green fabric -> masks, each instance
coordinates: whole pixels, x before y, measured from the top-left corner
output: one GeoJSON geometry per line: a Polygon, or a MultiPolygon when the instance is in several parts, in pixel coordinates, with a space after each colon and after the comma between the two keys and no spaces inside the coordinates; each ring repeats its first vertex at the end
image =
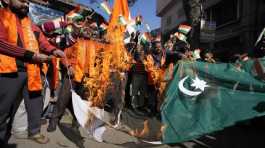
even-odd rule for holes
{"type": "Polygon", "coordinates": [[[73,27],[72,26],[68,26],[65,28],[60,28],[55,30],[52,34],[56,33],[54,34],[60,34],[61,35],[67,33],[65,34],[69,34],[73,32],[73,27]]]}
{"type": "MultiPolygon", "coordinates": [[[[237,122],[265,115],[265,83],[257,77],[254,68],[254,61],[250,61],[243,63],[236,63],[242,65],[239,71],[234,64],[213,64],[201,62],[187,62],[181,61],[175,66],[174,73],[174,78],[168,87],[165,96],[165,103],[161,106],[162,120],[163,124],[165,127],[163,134],[163,143],[179,143],[197,138],[205,134],[220,130],[226,127],[234,125],[237,122]],[[199,89],[195,89],[191,86],[192,82],[191,80],[198,76],[198,78],[205,81],[211,87],[206,87],[203,93],[195,97],[190,97],[179,90],[179,81],[188,75],[190,77],[185,81],[184,86],[186,88],[193,91],[202,91],[199,89]]],[[[260,59],[261,64],[265,63],[265,59],[260,59]]]]}

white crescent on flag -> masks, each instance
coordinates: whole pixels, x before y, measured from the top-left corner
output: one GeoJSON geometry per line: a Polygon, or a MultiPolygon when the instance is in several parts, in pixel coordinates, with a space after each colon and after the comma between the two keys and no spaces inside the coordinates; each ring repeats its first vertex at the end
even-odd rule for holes
{"type": "Polygon", "coordinates": [[[189,96],[193,96],[192,97],[200,95],[205,89],[207,87],[209,87],[205,81],[201,80],[196,76],[196,78],[194,79],[192,84],[190,85],[196,88],[194,89],[199,89],[202,91],[194,91],[188,90],[188,89],[184,87],[184,83],[188,78],[190,76],[186,76],[186,77],[179,81],[179,82],[178,86],[180,91],[185,94],[189,96]]]}

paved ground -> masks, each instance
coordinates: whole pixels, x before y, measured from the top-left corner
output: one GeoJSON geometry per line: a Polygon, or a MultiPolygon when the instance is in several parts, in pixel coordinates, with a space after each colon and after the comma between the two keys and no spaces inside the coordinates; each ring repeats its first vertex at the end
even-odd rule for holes
{"type": "MultiPolygon", "coordinates": [[[[84,131],[80,130],[81,135],[74,131],[69,127],[70,123],[63,122],[59,129],[53,133],[44,133],[49,136],[51,140],[48,144],[44,145],[40,145],[28,140],[14,139],[16,138],[12,137],[9,142],[10,144],[15,143],[13,146],[15,148],[88,148],[92,147],[101,148],[119,148],[123,147],[130,148],[138,148],[147,147],[166,148],[170,147],[181,148],[265,148],[265,127],[264,123],[258,122],[258,124],[243,124],[232,127],[216,133],[211,135],[208,135],[198,139],[192,141],[179,144],[171,145],[151,145],[143,143],[139,143],[136,139],[126,134],[110,129],[104,134],[105,143],[100,143],[96,142],[90,138],[88,136],[84,131]]],[[[47,125],[43,126],[43,131],[45,131],[47,125]]]]}

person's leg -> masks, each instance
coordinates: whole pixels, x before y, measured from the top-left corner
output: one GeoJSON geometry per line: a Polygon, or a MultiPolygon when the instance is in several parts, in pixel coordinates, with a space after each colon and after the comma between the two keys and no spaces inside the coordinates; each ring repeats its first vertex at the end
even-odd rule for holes
{"type": "Polygon", "coordinates": [[[44,102],[43,101],[43,97],[41,91],[37,92],[29,92],[28,89],[27,84],[26,84],[23,89],[23,96],[25,104],[28,117],[28,134],[30,138],[31,139],[40,144],[46,144],[49,142],[49,138],[48,138],[41,134],[41,120],[43,109],[44,102]]]}
{"type": "Polygon", "coordinates": [[[20,100],[19,108],[18,108],[16,113],[15,114],[12,126],[12,134],[17,138],[27,138],[28,136],[28,120],[25,104],[23,99],[22,102],[20,100]]]}
{"type": "Polygon", "coordinates": [[[10,133],[11,127],[9,130],[8,126],[9,122],[11,124],[9,120],[13,121],[12,120],[13,117],[11,117],[12,113],[12,107],[13,107],[15,103],[17,98],[18,98],[24,83],[26,82],[26,73],[17,73],[19,74],[9,75],[1,75],[0,78],[0,124],[0,145],[3,145],[7,143],[10,135],[10,133]]]}
{"type": "Polygon", "coordinates": [[[148,107],[153,115],[157,113],[156,107],[157,105],[157,91],[154,85],[148,85],[148,107]]]}
{"type": "Polygon", "coordinates": [[[147,79],[146,75],[142,74],[138,76],[139,78],[138,82],[139,84],[139,94],[140,92],[139,99],[139,105],[140,107],[144,107],[146,103],[146,100],[145,99],[147,95],[147,79]]]}
{"type": "Polygon", "coordinates": [[[137,115],[141,116],[145,116],[146,112],[144,111],[142,107],[143,107],[144,103],[143,104],[144,98],[144,93],[143,95],[144,90],[144,86],[142,86],[144,82],[142,81],[144,80],[143,75],[139,74],[135,74],[134,76],[133,74],[132,82],[133,86],[132,84],[132,102],[133,112],[137,115]]]}
{"type": "Polygon", "coordinates": [[[126,92],[125,92],[127,80],[128,78],[126,73],[121,73],[121,78],[119,82],[118,95],[116,100],[115,98],[114,104],[116,104],[117,111],[115,113],[115,124],[116,126],[120,126],[121,120],[121,115],[123,110],[125,106],[125,100],[126,92]]]}
{"type": "Polygon", "coordinates": [[[59,92],[58,99],[55,106],[54,112],[51,119],[49,121],[49,125],[47,129],[48,132],[52,132],[56,130],[56,127],[60,119],[63,115],[68,105],[71,98],[71,91],[70,80],[69,80],[66,75],[62,84],[62,86],[59,92]]]}
{"type": "Polygon", "coordinates": [[[139,79],[139,75],[137,74],[132,74],[132,97],[131,104],[134,109],[138,108],[139,106],[139,101],[138,99],[139,95],[138,95],[141,82],[140,84],[139,79]]]}
{"type": "Polygon", "coordinates": [[[25,104],[28,117],[28,124],[29,136],[35,135],[40,133],[41,125],[41,116],[43,109],[43,97],[41,94],[41,92],[29,92],[26,85],[25,86],[23,90],[23,96],[25,104]]]}
{"type": "Polygon", "coordinates": [[[130,100],[131,96],[130,90],[132,75],[131,77],[131,72],[128,72],[127,75],[127,79],[125,91],[125,107],[128,108],[129,108],[131,103],[131,98],[130,100]]]}

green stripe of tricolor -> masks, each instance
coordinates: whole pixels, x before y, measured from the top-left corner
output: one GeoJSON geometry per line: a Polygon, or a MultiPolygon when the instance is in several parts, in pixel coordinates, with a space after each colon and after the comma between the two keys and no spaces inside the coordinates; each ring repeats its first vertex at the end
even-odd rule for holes
{"type": "Polygon", "coordinates": [[[140,39],[141,43],[146,44],[148,42],[148,38],[147,38],[146,34],[143,34],[140,39]]]}
{"type": "Polygon", "coordinates": [[[183,34],[178,32],[174,35],[180,40],[186,42],[187,41],[187,37],[183,34]]]}
{"type": "Polygon", "coordinates": [[[127,21],[125,19],[121,14],[119,17],[119,23],[122,25],[127,25],[127,21]]]}
{"type": "Polygon", "coordinates": [[[180,25],[179,28],[179,32],[183,33],[184,34],[188,34],[190,32],[191,28],[191,26],[185,25],[180,25]]]}
{"type": "Polygon", "coordinates": [[[111,14],[111,11],[109,7],[105,1],[101,3],[100,4],[101,8],[109,15],[111,14]]]}
{"type": "Polygon", "coordinates": [[[81,15],[77,13],[74,13],[70,15],[69,14],[68,18],[73,21],[79,21],[85,18],[81,15]]]}

